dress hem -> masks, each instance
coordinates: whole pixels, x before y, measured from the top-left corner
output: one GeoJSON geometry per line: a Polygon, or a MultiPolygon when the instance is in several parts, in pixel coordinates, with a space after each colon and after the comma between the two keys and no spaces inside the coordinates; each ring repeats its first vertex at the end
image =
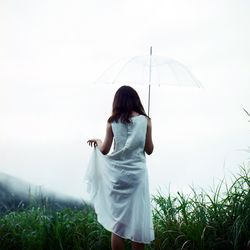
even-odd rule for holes
{"type": "Polygon", "coordinates": [[[137,243],[147,244],[151,244],[152,241],[154,241],[154,238],[153,240],[144,242],[145,241],[139,241],[131,239],[131,237],[127,236],[123,236],[117,233],[112,231],[112,229],[111,229],[102,223],[98,220],[99,223],[107,230],[112,233],[113,233],[118,236],[124,239],[130,240],[137,243]]]}

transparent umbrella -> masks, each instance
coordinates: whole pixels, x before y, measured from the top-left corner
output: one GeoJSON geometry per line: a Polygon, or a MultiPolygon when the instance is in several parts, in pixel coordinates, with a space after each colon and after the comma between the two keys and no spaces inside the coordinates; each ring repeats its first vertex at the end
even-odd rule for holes
{"type": "Polygon", "coordinates": [[[136,56],[129,59],[125,62],[120,61],[110,66],[96,81],[96,83],[121,84],[139,84],[148,85],[148,116],[150,111],[150,103],[151,85],[161,85],[184,86],[190,86],[201,87],[201,84],[186,66],[179,62],[173,59],[160,56],[152,55],[152,47],[150,47],[150,51],[149,55],[145,56],[136,56]]]}

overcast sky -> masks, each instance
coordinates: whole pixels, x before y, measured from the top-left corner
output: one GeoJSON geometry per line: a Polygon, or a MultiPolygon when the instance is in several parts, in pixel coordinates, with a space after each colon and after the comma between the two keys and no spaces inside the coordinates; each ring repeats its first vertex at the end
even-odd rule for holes
{"type": "MultiPolygon", "coordinates": [[[[187,66],[202,84],[204,88],[193,88],[162,86],[153,86],[151,112],[155,150],[154,154],[148,158],[151,188],[153,194],[159,186],[185,190],[191,185],[207,187],[216,181],[239,171],[238,165],[248,160],[249,154],[244,151],[250,146],[250,123],[242,108],[250,110],[250,14],[250,2],[246,0],[232,1],[159,1],[76,1],[0,0],[0,116],[0,170],[44,186],[70,194],[84,196],[82,180],[91,150],[85,142],[91,137],[104,137],[106,119],[110,114],[113,96],[119,85],[98,85],[92,84],[111,64],[122,58],[148,54],[151,45],[155,54],[180,61],[187,66]]],[[[147,105],[147,86],[133,85],[138,92],[145,106],[147,105]]]]}

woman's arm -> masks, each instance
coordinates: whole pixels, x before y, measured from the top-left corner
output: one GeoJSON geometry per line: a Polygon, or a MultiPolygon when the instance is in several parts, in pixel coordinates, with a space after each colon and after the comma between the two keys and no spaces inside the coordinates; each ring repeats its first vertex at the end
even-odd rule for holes
{"type": "Polygon", "coordinates": [[[96,147],[97,146],[101,152],[105,155],[109,152],[112,144],[113,138],[113,133],[111,123],[107,123],[106,132],[105,138],[103,142],[99,139],[91,139],[86,142],[89,144],[92,148],[92,146],[96,147]]]}
{"type": "Polygon", "coordinates": [[[153,152],[154,147],[152,139],[152,128],[151,119],[148,119],[147,126],[146,138],[145,145],[145,149],[144,147],[145,152],[149,155],[153,152]]]}

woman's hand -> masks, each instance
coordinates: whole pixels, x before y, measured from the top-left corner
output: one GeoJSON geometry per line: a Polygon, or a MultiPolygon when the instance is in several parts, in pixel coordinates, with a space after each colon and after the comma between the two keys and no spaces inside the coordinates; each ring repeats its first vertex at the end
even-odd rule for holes
{"type": "Polygon", "coordinates": [[[90,145],[89,146],[93,147],[91,146],[97,147],[95,146],[100,146],[102,143],[103,142],[99,139],[91,139],[86,142],[90,145]]]}
{"type": "Polygon", "coordinates": [[[88,146],[91,146],[98,147],[101,153],[105,155],[109,153],[110,148],[112,144],[113,138],[113,133],[111,123],[107,123],[106,130],[106,134],[103,142],[99,139],[91,139],[86,142],[90,145],[88,146]]]}

